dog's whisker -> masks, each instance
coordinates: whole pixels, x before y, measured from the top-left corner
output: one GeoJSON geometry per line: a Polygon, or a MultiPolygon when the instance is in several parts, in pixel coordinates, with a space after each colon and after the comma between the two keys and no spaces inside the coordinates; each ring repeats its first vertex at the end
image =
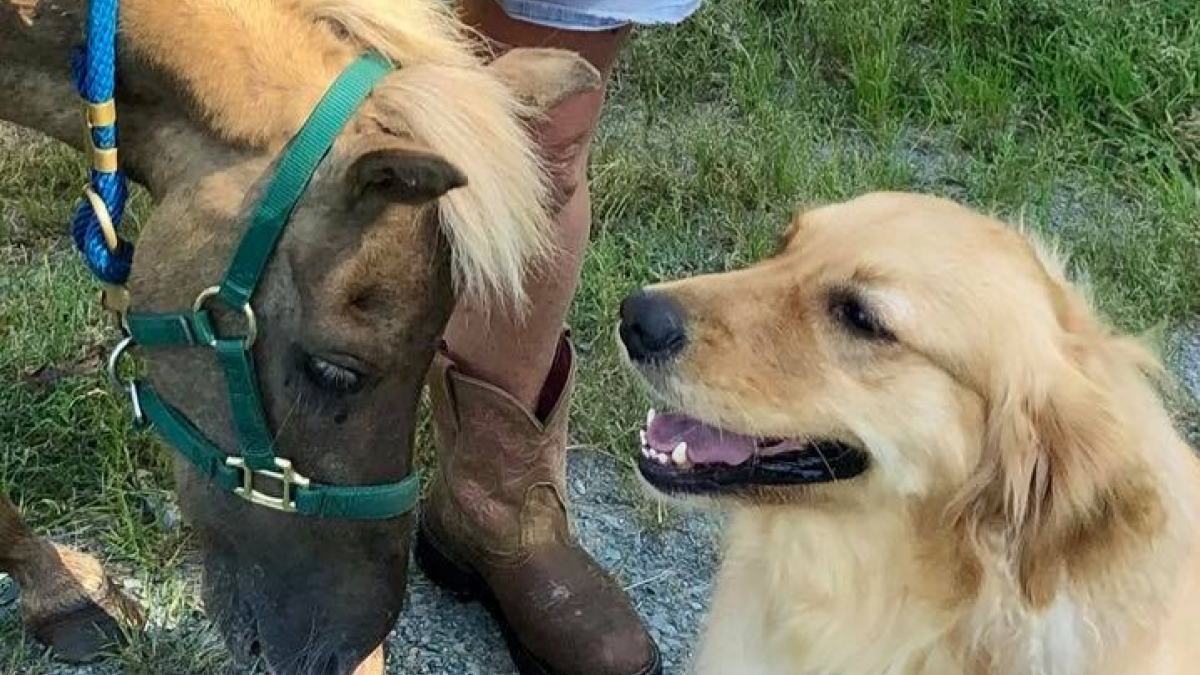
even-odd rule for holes
{"type": "Polygon", "coordinates": [[[824,449],[819,445],[815,446],[815,450],[825,467],[831,477],[833,482],[840,482],[840,479],[836,471],[826,455],[824,449]]]}

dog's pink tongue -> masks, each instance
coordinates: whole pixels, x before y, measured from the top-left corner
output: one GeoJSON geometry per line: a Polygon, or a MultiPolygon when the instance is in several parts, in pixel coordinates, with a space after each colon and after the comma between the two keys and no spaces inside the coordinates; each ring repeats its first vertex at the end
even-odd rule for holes
{"type": "Polygon", "coordinates": [[[751,458],[756,446],[754,438],[713,427],[681,413],[666,412],[656,415],[647,428],[647,441],[655,449],[669,454],[681,442],[686,442],[688,459],[694,464],[713,464],[740,465],[751,458]]]}

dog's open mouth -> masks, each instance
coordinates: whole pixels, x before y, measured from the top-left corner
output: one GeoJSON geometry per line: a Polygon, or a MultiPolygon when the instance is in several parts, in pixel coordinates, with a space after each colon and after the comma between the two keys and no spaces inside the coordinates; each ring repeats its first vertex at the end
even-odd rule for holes
{"type": "Polygon", "coordinates": [[[723,430],[680,412],[657,413],[653,409],[648,413],[645,428],[640,432],[641,454],[639,467],[647,482],[666,492],[711,493],[729,492],[743,486],[780,486],[822,483],[848,479],[863,473],[868,465],[867,454],[857,449],[837,441],[757,437],[723,430]]]}

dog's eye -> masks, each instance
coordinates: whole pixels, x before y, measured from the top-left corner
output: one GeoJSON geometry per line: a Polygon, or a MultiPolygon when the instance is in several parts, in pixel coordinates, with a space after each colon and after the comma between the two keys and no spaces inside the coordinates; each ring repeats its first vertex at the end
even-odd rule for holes
{"type": "Polygon", "coordinates": [[[829,308],[830,314],[834,321],[858,337],[876,340],[894,340],[894,336],[881,322],[868,306],[852,293],[835,293],[831,298],[829,308]]]}
{"type": "Polygon", "coordinates": [[[361,373],[353,369],[316,356],[310,356],[304,360],[303,368],[306,376],[317,386],[332,393],[345,394],[354,393],[360,389],[364,379],[361,373]]]}

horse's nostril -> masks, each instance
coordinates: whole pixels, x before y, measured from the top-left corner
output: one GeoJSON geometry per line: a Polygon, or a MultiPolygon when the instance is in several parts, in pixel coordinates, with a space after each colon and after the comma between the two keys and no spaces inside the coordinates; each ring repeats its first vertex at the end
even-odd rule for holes
{"type": "Polygon", "coordinates": [[[649,293],[642,291],[629,296],[622,302],[620,311],[621,317],[619,332],[631,359],[640,362],[662,361],[678,355],[687,344],[686,322],[680,307],[668,296],[657,293],[649,293]]]}
{"type": "Polygon", "coordinates": [[[253,640],[249,645],[248,649],[249,655],[253,657],[257,657],[261,656],[261,643],[257,640],[253,640]]]}

